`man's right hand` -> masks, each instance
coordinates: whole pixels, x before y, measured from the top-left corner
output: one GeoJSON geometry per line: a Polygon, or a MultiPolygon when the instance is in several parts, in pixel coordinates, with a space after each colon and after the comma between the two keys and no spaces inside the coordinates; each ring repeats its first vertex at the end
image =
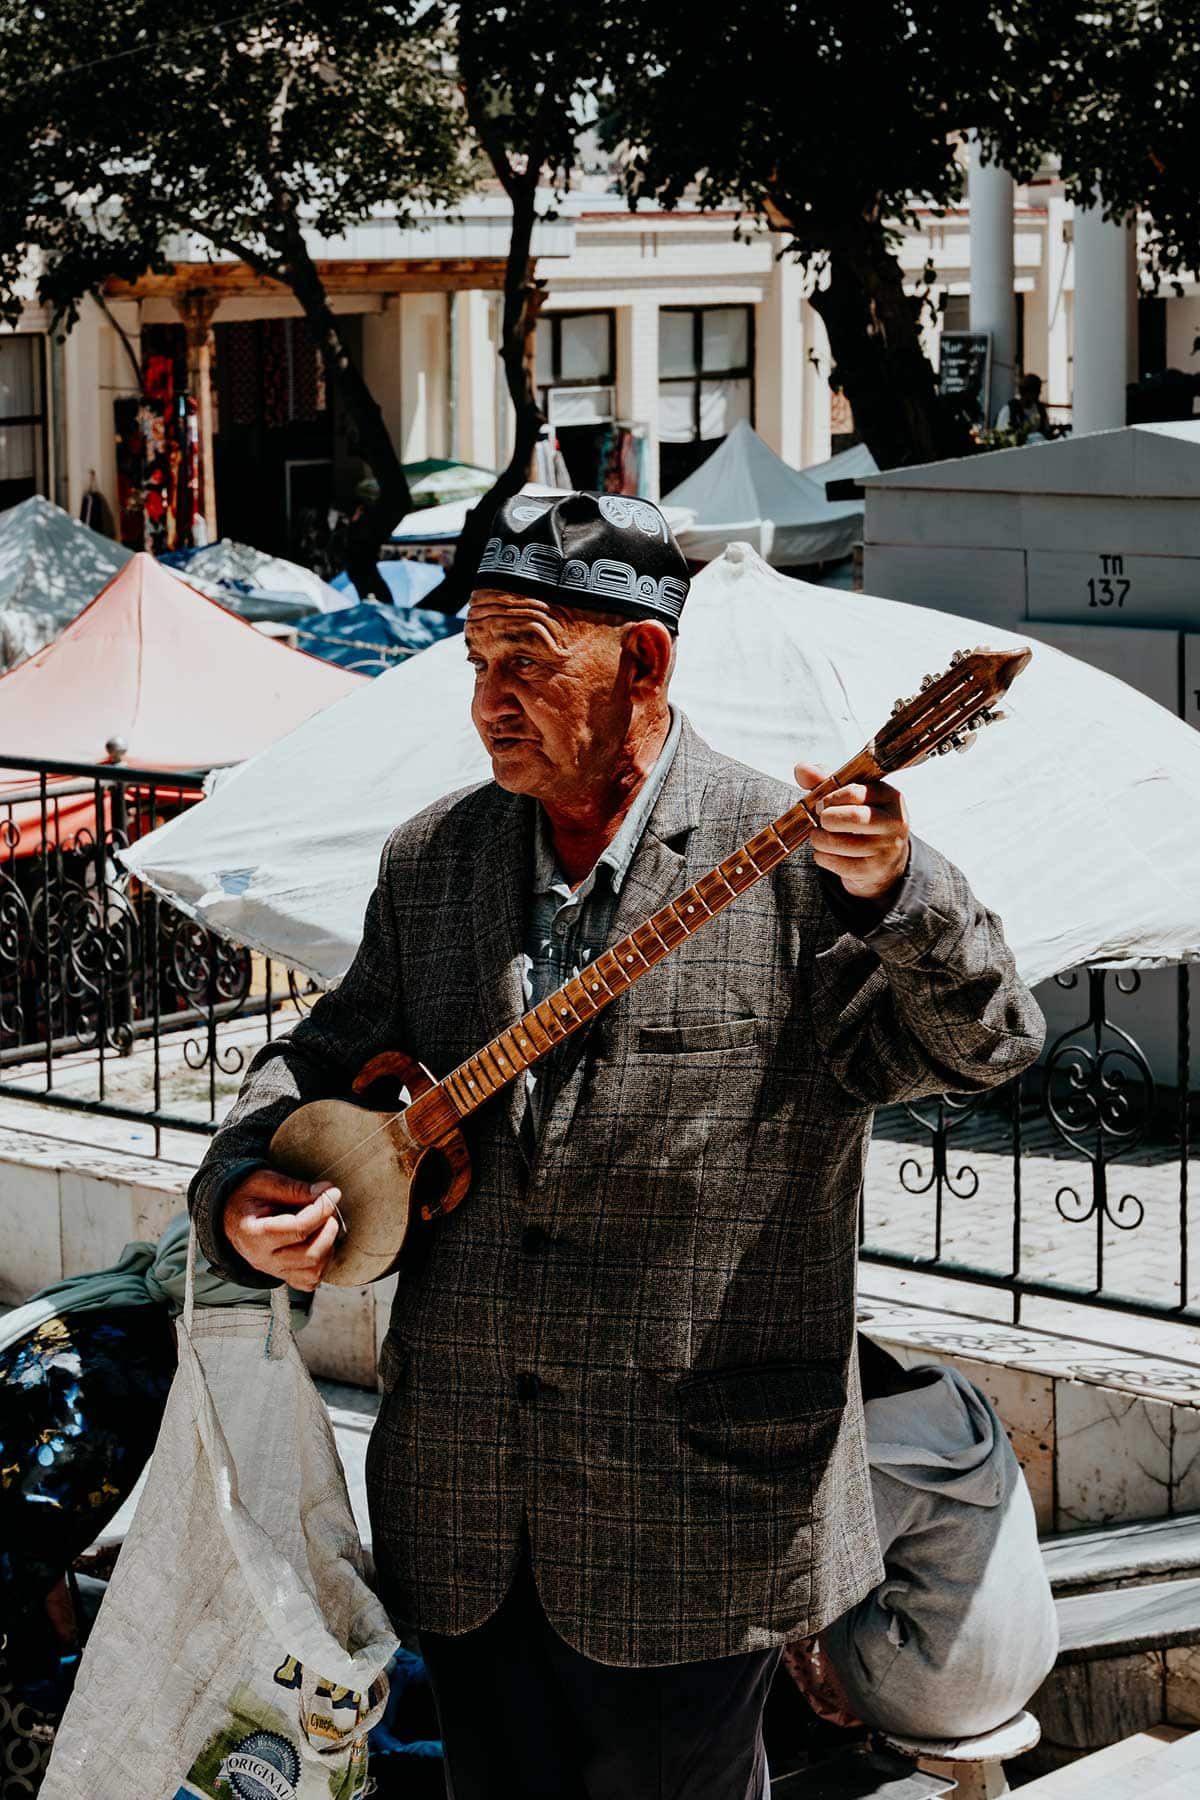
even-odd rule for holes
{"type": "Polygon", "coordinates": [[[223,1227],[231,1247],[256,1270],[297,1290],[310,1291],[317,1287],[340,1232],[336,1209],[342,1195],[332,1183],[321,1181],[308,1184],[263,1167],[247,1175],[224,1201],[223,1227]]]}

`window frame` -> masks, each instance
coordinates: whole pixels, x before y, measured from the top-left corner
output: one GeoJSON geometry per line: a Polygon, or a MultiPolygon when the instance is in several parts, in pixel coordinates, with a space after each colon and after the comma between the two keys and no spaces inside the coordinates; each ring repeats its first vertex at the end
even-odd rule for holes
{"type": "Polygon", "coordinates": [[[700,435],[702,384],[707,379],[732,379],[749,381],[749,418],[753,429],[757,414],[755,363],[756,359],[756,306],[748,302],[717,302],[660,306],[659,313],[690,313],[692,317],[692,333],[694,374],[679,376],[658,374],[658,387],[691,385],[693,389],[692,402],[692,443],[708,442],[700,435]],[[705,369],[703,365],[703,316],[707,313],[735,311],[747,314],[747,364],[721,369],[705,369]]]}
{"type": "Polygon", "coordinates": [[[41,412],[0,416],[0,428],[30,426],[40,429],[40,455],[35,455],[34,491],[46,498],[49,494],[50,470],[50,424],[48,378],[47,333],[35,331],[7,331],[2,334],[5,340],[33,340],[36,345],[36,386],[40,396],[41,412]]]}
{"type": "Polygon", "coordinates": [[[548,397],[551,389],[576,387],[583,388],[607,387],[613,390],[615,403],[616,377],[616,308],[592,307],[547,310],[540,314],[537,328],[539,333],[545,325],[551,326],[550,375],[549,381],[536,383],[543,412],[548,411],[548,397]],[[580,317],[601,317],[606,319],[608,328],[608,375],[601,377],[564,377],[559,372],[561,368],[561,321],[580,317]]]}

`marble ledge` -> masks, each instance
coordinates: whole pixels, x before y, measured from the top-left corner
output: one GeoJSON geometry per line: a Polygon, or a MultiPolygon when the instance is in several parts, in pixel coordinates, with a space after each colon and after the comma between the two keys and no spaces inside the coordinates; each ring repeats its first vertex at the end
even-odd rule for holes
{"type": "Polygon", "coordinates": [[[110,1149],[90,1143],[76,1143],[0,1126],[0,1168],[32,1168],[68,1171],[83,1177],[174,1193],[183,1193],[193,1171],[183,1164],[110,1149]]]}
{"type": "Polygon", "coordinates": [[[980,1321],[864,1295],[860,1301],[859,1326],[893,1349],[916,1350],[1020,1369],[1055,1380],[1124,1392],[1144,1400],[1200,1409],[1200,1362],[1187,1362],[1122,1346],[1114,1346],[991,1321],[980,1321]]]}

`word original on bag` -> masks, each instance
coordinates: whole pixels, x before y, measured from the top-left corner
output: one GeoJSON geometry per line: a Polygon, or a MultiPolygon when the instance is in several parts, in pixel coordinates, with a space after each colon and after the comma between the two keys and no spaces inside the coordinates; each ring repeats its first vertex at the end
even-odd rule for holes
{"type": "Polygon", "coordinates": [[[238,1800],[294,1800],[300,1775],[300,1758],[295,1746],[280,1734],[258,1730],[247,1736],[220,1764],[216,1785],[227,1784],[238,1800]]]}

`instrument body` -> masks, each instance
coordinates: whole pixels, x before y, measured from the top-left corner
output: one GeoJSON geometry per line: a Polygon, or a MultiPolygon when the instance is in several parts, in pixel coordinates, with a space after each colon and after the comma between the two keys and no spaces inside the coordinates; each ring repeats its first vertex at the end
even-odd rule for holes
{"type": "Polygon", "coordinates": [[[936,753],[969,748],[978,727],[1004,716],[990,710],[1029,660],[1029,650],[958,653],[945,674],[926,678],[918,695],[897,702],[892,716],[861,752],[714,868],[439,1082],[404,1051],[388,1051],[370,1061],[353,1081],[353,1092],[362,1098],[384,1080],[408,1092],[408,1106],[387,1111],[346,1100],[326,1099],[298,1107],[277,1130],[270,1145],[271,1161],[284,1172],[309,1182],[327,1178],[340,1189],[340,1234],[322,1279],[337,1285],[362,1285],[395,1270],[414,1215],[426,1223],[452,1211],[469,1191],[470,1162],[460,1123],[614,999],[792,853],[814,832],[820,800],[849,783],[878,780],[936,753]]]}
{"type": "Polygon", "coordinates": [[[469,1187],[471,1166],[456,1114],[446,1104],[430,1071],[403,1052],[386,1052],[367,1063],[353,1082],[353,1092],[362,1095],[386,1080],[409,1093],[409,1103],[405,1108],[385,1112],[338,1099],[323,1099],[297,1108],[274,1133],[270,1149],[272,1161],[282,1172],[310,1182],[326,1177],[341,1189],[340,1233],[323,1278],[334,1285],[358,1286],[384,1277],[397,1267],[414,1208],[426,1222],[457,1205],[469,1187]]]}

